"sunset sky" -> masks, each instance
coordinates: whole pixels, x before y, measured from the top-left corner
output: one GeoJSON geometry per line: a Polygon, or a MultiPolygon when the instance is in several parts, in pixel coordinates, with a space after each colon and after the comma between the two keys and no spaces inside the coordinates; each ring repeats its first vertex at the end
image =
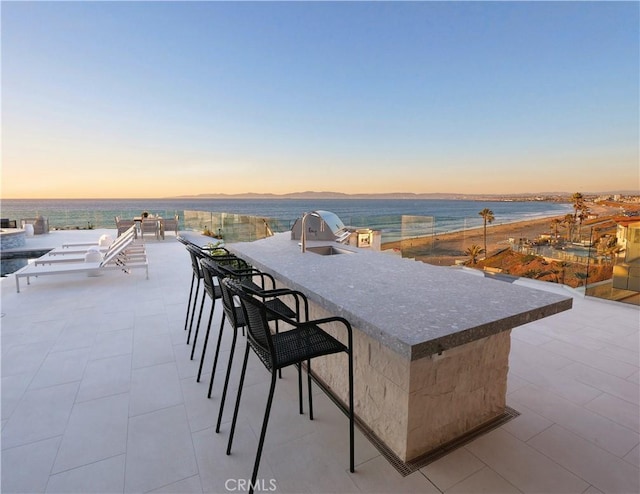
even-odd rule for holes
{"type": "Polygon", "coordinates": [[[2,2],[2,198],[147,198],[210,193],[329,191],[349,193],[417,192],[486,193],[635,190],[640,188],[639,147],[639,2],[105,2],[2,2]]]}

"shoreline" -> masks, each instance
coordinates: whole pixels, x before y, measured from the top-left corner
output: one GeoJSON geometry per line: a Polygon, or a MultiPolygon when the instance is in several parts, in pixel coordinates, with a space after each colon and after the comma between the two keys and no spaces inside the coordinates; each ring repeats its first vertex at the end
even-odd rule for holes
{"type": "MultiPolygon", "coordinates": [[[[406,239],[385,243],[381,246],[383,250],[400,250],[407,257],[437,265],[453,265],[457,260],[469,258],[464,251],[475,244],[483,248],[484,244],[484,228],[481,226],[468,229],[438,234],[432,236],[406,239]]],[[[487,224],[487,252],[489,256],[512,245],[508,239],[513,239],[517,243],[519,239],[536,240],[541,234],[553,234],[551,223],[554,219],[564,219],[565,215],[555,215],[547,217],[497,224],[487,224]]],[[[603,206],[592,209],[593,214],[597,212],[599,221],[603,221],[617,215],[619,209],[603,206]]],[[[566,234],[566,228],[560,225],[557,232],[561,236],[566,234]]],[[[583,231],[590,227],[583,224],[583,231]]]]}

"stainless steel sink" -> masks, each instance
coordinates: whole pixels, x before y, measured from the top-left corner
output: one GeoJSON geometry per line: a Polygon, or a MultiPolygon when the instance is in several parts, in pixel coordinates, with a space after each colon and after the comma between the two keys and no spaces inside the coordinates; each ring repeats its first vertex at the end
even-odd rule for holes
{"type": "Polygon", "coordinates": [[[329,246],[306,247],[306,251],[314,253],[320,255],[324,256],[346,254],[350,254],[354,253],[348,250],[333,247],[335,246],[327,245],[329,246]]]}

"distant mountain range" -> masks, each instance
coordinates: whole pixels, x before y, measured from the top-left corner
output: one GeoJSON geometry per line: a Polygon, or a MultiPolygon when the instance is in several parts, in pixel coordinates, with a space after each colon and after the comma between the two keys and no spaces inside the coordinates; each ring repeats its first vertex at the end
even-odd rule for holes
{"type": "MultiPolygon", "coordinates": [[[[511,194],[472,194],[450,193],[406,193],[400,192],[376,194],[350,194],[327,191],[306,191],[284,194],[258,193],[227,194],[217,193],[177,196],[172,198],[187,199],[314,199],[435,199],[468,200],[562,200],[570,197],[574,192],[546,192],[511,194]]],[[[582,192],[584,196],[621,195],[639,195],[640,191],[628,191],[592,192],[582,192]]]]}

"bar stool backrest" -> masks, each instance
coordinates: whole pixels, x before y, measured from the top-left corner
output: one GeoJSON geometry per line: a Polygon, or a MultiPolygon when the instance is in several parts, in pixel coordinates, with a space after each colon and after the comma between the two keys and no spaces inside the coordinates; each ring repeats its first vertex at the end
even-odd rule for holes
{"type": "Polygon", "coordinates": [[[262,301],[247,293],[239,282],[230,278],[226,278],[222,281],[223,289],[223,293],[226,291],[233,295],[237,295],[240,299],[242,309],[247,325],[247,335],[249,343],[268,369],[273,369],[275,358],[274,348],[270,329],[268,324],[267,309],[262,301]]]}
{"type": "Polygon", "coordinates": [[[204,257],[202,260],[203,271],[207,272],[212,277],[217,277],[220,287],[224,312],[232,327],[237,328],[244,326],[245,324],[244,318],[241,311],[236,309],[233,297],[234,293],[228,289],[226,287],[224,283],[225,275],[214,260],[210,258],[204,257]]]}
{"type": "Polygon", "coordinates": [[[203,276],[203,280],[204,286],[206,291],[213,300],[220,298],[219,294],[216,294],[216,285],[213,279],[217,277],[216,276],[209,267],[205,266],[206,257],[204,255],[198,259],[200,259],[200,268],[203,276]]]}
{"type": "Polygon", "coordinates": [[[192,268],[194,273],[198,279],[202,279],[203,275],[200,266],[200,259],[204,257],[204,256],[200,249],[192,245],[186,245],[186,248],[189,253],[191,258],[192,268]]]}

